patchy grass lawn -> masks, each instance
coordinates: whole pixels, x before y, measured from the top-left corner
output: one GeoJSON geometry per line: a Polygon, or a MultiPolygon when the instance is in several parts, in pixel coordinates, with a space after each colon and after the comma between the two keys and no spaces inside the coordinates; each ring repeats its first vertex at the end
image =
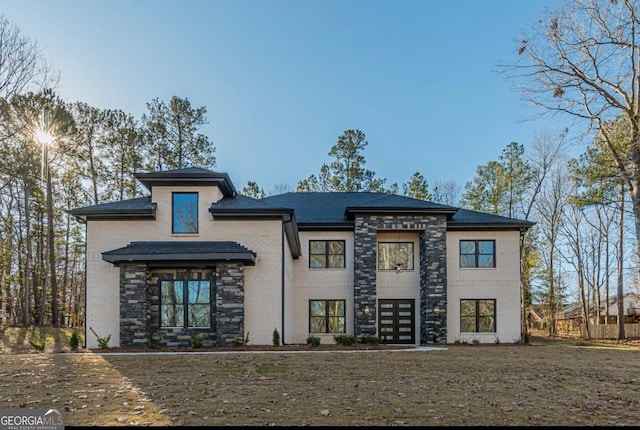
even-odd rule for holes
{"type": "Polygon", "coordinates": [[[630,346],[536,341],[528,345],[449,345],[439,351],[369,351],[290,353],[286,352],[209,354],[102,355],[93,353],[48,353],[2,354],[0,368],[0,408],[59,408],[65,410],[65,424],[70,426],[169,425],[215,426],[220,425],[324,425],[332,426],[419,425],[453,426],[484,425],[532,426],[553,425],[640,425],[640,351],[637,346],[630,346]]]}

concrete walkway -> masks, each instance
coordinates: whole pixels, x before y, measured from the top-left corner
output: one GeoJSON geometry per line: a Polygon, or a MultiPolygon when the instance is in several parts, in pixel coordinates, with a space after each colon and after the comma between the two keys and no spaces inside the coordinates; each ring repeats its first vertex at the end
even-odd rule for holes
{"type": "Polygon", "coordinates": [[[321,350],[315,351],[311,350],[305,351],[268,350],[262,351],[183,351],[168,351],[164,352],[160,351],[154,352],[99,352],[91,353],[103,356],[144,355],[180,355],[184,354],[195,355],[237,354],[274,354],[321,353],[373,353],[396,352],[416,352],[439,351],[447,350],[447,348],[440,347],[416,346],[417,347],[398,349],[375,349],[367,350],[363,349],[359,350],[321,350]]]}

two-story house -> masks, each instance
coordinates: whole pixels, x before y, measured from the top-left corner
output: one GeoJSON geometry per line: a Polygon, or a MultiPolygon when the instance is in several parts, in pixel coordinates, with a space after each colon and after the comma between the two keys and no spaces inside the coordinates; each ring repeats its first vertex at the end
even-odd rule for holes
{"type": "MultiPolygon", "coordinates": [[[[274,329],[286,344],[305,343],[309,335],[320,337],[323,343],[331,343],[335,334],[374,335],[390,343],[421,344],[463,341],[496,342],[520,341],[521,331],[520,235],[534,224],[528,221],[496,216],[391,194],[368,192],[289,193],[258,199],[239,196],[228,174],[196,168],[135,174],[150,196],[74,209],[69,212],[86,224],[86,326],[102,337],[111,336],[111,346],[144,346],[153,338],[165,346],[191,346],[191,335],[201,333],[205,338],[205,345],[228,345],[231,339],[249,337],[249,344],[271,345],[274,329]]],[[[97,347],[96,336],[87,335],[87,347],[97,347]]]]}

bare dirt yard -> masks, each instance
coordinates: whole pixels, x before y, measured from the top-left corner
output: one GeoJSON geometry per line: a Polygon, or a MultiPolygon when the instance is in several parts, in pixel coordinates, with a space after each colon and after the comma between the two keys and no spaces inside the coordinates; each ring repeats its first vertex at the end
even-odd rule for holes
{"type": "Polygon", "coordinates": [[[528,344],[444,345],[439,350],[421,351],[413,349],[393,351],[363,346],[342,351],[326,346],[313,349],[306,346],[232,349],[175,354],[160,350],[143,354],[125,353],[110,355],[116,350],[71,352],[60,340],[41,353],[9,345],[6,335],[0,339],[0,409],[23,408],[57,408],[64,411],[65,426],[217,426],[221,425],[254,426],[591,426],[640,426],[640,341],[600,343],[561,339],[534,339],[528,344]]]}

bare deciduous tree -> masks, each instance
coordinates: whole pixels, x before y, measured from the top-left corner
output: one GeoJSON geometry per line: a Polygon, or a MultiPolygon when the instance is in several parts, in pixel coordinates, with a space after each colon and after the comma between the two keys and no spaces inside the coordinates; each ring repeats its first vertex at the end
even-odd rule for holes
{"type": "Polygon", "coordinates": [[[636,231],[637,249],[640,249],[640,31],[640,7],[635,0],[615,1],[575,0],[564,4],[557,10],[546,13],[531,30],[520,38],[518,48],[519,60],[513,63],[500,64],[499,69],[505,76],[513,81],[525,99],[549,114],[559,113],[577,120],[585,120],[589,130],[595,131],[604,142],[609,151],[631,197],[636,231]],[[618,117],[629,126],[631,147],[628,160],[617,149],[606,125],[618,117]]]}
{"type": "Polygon", "coordinates": [[[0,15],[0,97],[7,99],[14,95],[29,90],[37,91],[46,88],[55,88],[60,77],[47,62],[41,54],[38,44],[23,34],[17,26],[9,21],[4,15],[0,15]]]}
{"type": "Polygon", "coordinates": [[[462,187],[457,183],[453,180],[443,180],[439,179],[435,181],[434,187],[433,198],[435,202],[452,206],[457,206],[462,192],[462,187]]]}

